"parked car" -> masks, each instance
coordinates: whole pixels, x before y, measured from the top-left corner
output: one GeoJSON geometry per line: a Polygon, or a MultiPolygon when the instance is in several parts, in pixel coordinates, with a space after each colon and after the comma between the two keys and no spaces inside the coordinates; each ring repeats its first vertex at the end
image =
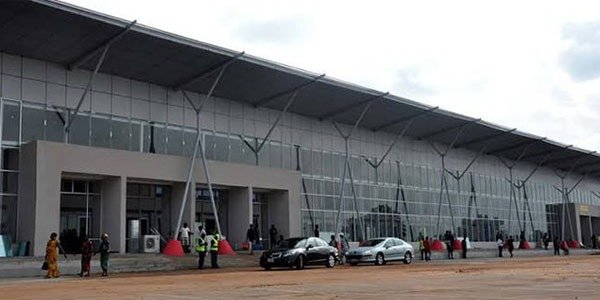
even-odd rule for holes
{"type": "Polygon", "coordinates": [[[269,271],[273,267],[287,267],[291,268],[302,269],[307,265],[324,265],[329,268],[334,267],[338,257],[338,252],[336,248],[330,246],[322,239],[314,237],[298,237],[285,239],[274,248],[263,252],[260,258],[260,266],[269,271]]]}
{"type": "Polygon", "coordinates": [[[371,239],[361,243],[359,247],[351,249],[350,250],[346,257],[346,261],[352,265],[356,265],[359,263],[375,263],[375,265],[382,265],[390,261],[402,261],[406,264],[410,264],[413,258],[414,252],[412,245],[400,239],[388,237],[386,238],[379,238],[371,239]]]}

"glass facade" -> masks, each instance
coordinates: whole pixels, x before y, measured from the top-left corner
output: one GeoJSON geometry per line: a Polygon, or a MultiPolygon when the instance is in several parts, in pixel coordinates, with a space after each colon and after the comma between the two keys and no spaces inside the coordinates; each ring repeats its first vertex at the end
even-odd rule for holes
{"type": "MultiPolygon", "coordinates": [[[[545,205],[561,202],[561,194],[552,186],[557,182],[544,182],[534,177],[525,187],[530,210],[524,209],[524,189],[518,190],[516,204],[510,201],[510,187],[504,176],[508,172],[497,165],[486,166],[491,172],[475,169],[459,182],[448,175],[448,192],[444,191],[441,206],[439,157],[411,148],[415,141],[407,141],[375,170],[363,157],[374,159],[377,152],[363,145],[374,143],[360,129],[356,139],[351,141],[350,167],[354,180],[355,200],[348,177],[345,186],[340,222],[344,232],[352,239],[381,236],[398,236],[413,240],[420,234],[432,236],[451,229],[460,236],[465,232],[475,241],[492,241],[497,230],[516,236],[525,225],[528,239],[535,240],[542,232],[557,233],[556,212],[545,205]]],[[[231,100],[208,100],[201,118],[202,138],[208,159],[301,171],[304,189],[300,197],[303,234],[310,235],[314,224],[318,224],[322,232],[333,232],[340,203],[341,179],[344,167],[343,144],[327,123],[287,114],[257,157],[241,139],[240,135],[251,145],[257,144],[256,137],[263,137],[277,112],[247,107],[231,100]]],[[[181,96],[173,95],[164,88],[121,78],[102,75],[109,86],[92,91],[89,101],[75,119],[69,138],[71,144],[173,155],[190,155],[193,151],[196,132],[194,113],[181,96]]],[[[74,88],[67,78],[70,72],[45,62],[35,62],[46,67],[42,78],[29,78],[22,72],[7,69],[6,60],[19,60],[22,68],[24,59],[2,54],[1,155],[1,187],[0,194],[2,234],[16,236],[16,212],[18,208],[19,146],[30,141],[41,140],[63,142],[65,138],[63,126],[65,106],[69,99],[69,91],[74,88]],[[38,82],[46,88],[36,96],[26,97],[26,80],[38,82]],[[17,93],[10,86],[13,81],[19,81],[17,93]]],[[[571,195],[571,201],[578,203],[600,204],[588,189],[578,188],[571,195]]],[[[392,143],[390,139],[376,142],[381,149],[392,143]]]]}

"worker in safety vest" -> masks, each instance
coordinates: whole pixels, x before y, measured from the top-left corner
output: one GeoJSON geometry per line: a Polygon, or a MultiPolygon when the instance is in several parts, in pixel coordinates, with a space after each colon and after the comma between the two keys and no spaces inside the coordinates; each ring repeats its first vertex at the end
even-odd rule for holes
{"type": "Polygon", "coordinates": [[[210,252],[211,256],[211,267],[214,268],[219,268],[218,263],[217,265],[218,252],[220,236],[219,234],[215,232],[210,238],[209,247],[210,252]]]}
{"type": "Polygon", "coordinates": [[[206,252],[207,241],[206,240],[206,233],[202,225],[198,226],[198,228],[199,232],[195,249],[199,256],[198,259],[198,269],[203,269],[206,252]]]}

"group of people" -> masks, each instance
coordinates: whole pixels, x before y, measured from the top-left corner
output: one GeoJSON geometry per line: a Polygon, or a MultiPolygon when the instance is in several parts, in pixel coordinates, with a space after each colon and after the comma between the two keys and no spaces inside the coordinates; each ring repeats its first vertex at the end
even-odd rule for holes
{"type": "Polygon", "coordinates": [[[211,261],[211,268],[219,268],[218,261],[219,242],[221,238],[218,232],[214,229],[211,235],[207,235],[207,234],[202,225],[198,225],[198,236],[196,239],[196,243],[195,250],[198,254],[198,264],[197,269],[204,269],[204,263],[207,252],[210,253],[211,261]]]}
{"type": "MultiPolygon", "coordinates": [[[[60,276],[58,265],[58,258],[61,251],[66,260],[67,254],[61,245],[57,234],[53,232],[50,236],[50,240],[47,242],[45,260],[42,269],[47,270],[46,278],[56,278],[60,276]]],[[[93,244],[86,235],[82,235],[82,242],[80,250],[81,252],[81,269],[79,275],[82,277],[91,277],[91,262],[92,258],[96,253],[93,244]]],[[[104,233],[101,237],[101,241],[99,246],[100,258],[100,264],[102,271],[102,276],[108,276],[108,266],[109,262],[110,246],[108,234],[104,233]]]]}
{"type": "Polygon", "coordinates": [[[497,234],[496,239],[496,243],[499,252],[498,257],[503,257],[503,248],[507,248],[508,251],[511,258],[514,256],[514,240],[512,236],[510,236],[505,240],[503,239],[501,234],[497,234]]]}

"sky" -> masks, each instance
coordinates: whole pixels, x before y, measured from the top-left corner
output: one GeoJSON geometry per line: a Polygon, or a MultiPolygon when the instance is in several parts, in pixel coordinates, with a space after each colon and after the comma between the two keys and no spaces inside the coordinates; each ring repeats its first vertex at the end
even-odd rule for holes
{"type": "Polygon", "coordinates": [[[309,1],[276,1],[128,0],[67,0],[66,2],[191,38],[317,73],[325,73],[329,76],[455,112],[558,141],[562,143],[600,152],[600,18],[600,1],[440,1],[309,1]]]}

